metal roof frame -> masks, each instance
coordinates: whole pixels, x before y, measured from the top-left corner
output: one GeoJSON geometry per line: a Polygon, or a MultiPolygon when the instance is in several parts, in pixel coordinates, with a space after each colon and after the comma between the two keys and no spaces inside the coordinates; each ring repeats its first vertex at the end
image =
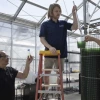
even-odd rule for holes
{"type": "MultiPolygon", "coordinates": [[[[13,15],[15,16],[13,16],[6,14],[0,13],[0,21],[7,22],[8,23],[12,23],[13,21],[13,24],[19,24],[24,25],[31,28],[35,28],[40,26],[43,20],[44,20],[47,13],[45,13],[45,14],[40,20],[38,23],[28,20],[27,20],[20,18],[17,17],[19,13],[22,9],[24,7],[25,3],[27,3],[40,8],[46,10],[48,10],[48,8],[42,6],[35,3],[31,2],[27,0],[20,0],[23,1],[20,5],[15,14],[13,15]]],[[[87,27],[86,20],[86,3],[87,1],[94,5],[95,6],[97,6],[100,10],[100,6],[95,3],[91,0],[83,0],[83,1],[78,7],[78,11],[83,5],[84,18],[84,22],[81,24],[85,27],[87,27]]],[[[62,16],[69,19],[74,20],[70,17],[72,16],[72,12],[69,16],[67,16],[63,14],[60,15],[62,16]]],[[[96,18],[98,19],[90,20],[90,22],[97,20],[99,20],[100,18],[96,18]]],[[[58,2],[58,0],[54,1],[57,2],[58,2]]],[[[90,25],[91,27],[91,24],[90,25]]]]}

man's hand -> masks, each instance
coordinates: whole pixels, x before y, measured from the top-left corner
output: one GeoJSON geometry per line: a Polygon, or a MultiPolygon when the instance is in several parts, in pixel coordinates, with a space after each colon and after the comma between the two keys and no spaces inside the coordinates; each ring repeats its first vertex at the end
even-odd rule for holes
{"type": "Polygon", "coordinates": [[[30,54],[27,58],[26,63],[26,64],[30,64],[32,62],[33,58],[30,54]]]}
{"type": "Polygon", "coordinates": [[[77,10],[77,6],[75,4],[72,9],[73,16],[74,15],[76,15],[77,10]]]}
{"type": "Polygon", "coordinates": [[[32,63],[33,58],[30,54],[27,58],[25,68],[23,72],[18,72],[17,76],[15,77],[18,78],[23,79],[27,78],[29,72],[30,66],[31,61],[32,63]]]}
{"type": "Polygon", "coordinates": [[[56,52],[56,48],[52,47],[49,48],[49,49],[52,54],[55,54],[56,52]]]}
{"type": "Polygon", "coordinates": [[[71,28],[71,30],[77,30],[78,28],[78,19],[77,12],[77,8],[75,4],[72,9],[73,19],[73,24],[71,28]]]}

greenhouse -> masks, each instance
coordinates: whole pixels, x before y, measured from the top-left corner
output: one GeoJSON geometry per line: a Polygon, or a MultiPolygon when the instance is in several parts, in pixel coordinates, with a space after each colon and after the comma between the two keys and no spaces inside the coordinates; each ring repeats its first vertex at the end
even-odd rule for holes
{"type": "Polygon", "coordinates": [[[100,82],[100,67],[99,63],[100,58],[99,54],[100,54],[100,13],[100,0],[0,0],[0,77],[0,100],[59,100],[99,100],[100,96],[99,92],[100,82]],[[54,23],[53,21],[56,19],[53,15],[53,11],[55,8],[59,8],[60,5],[60,9],[57,15],[59,17],[55,23],[55,27],[53,27],[54,23]],[[52,58],[52,62],[46,62],[46,58],[52,58]],[[50,13],[53,16],[48,16],[50,9],[50,4],[52,9],[51,8],[52,13],[50,13]],[[59,29],[57,25],[61,20],[61,25],[59,29]],[[62,35],[57,35],[57,34],[62,32],[67,34],[62,35]],[[67,56],[62,57],[62,54],[65,52],[67,56]],[[12,95],[13,93],[12,99],[7,99],[12,95]],[[52,47],[56,45],[57,43],[59,47],[52,47]],[[66,48],[66,52],[62,49],[65,47],[66,48]],[[61,45],[64,40],[64,46],[61,45]],[[56,48],[57,52],[53,53],[54,51],[56,48]],[[55,31],[56,35],[49,33],[54,33],[55,31]],[[48,36],[44,35],[48,32],[48,36]],[[59,52],[58,48],[62,48],[59,52]],[[46,64],[48,68],[46,70],[46,64]],[[56,6],[52,8],[55,4],[56,6]],[[63,29],[61,28],[65,25],[63,29]],[[14,85],[12,89],[12,84],[14,85]],[[6,65],[3,64],[6,62],[6,65]],[[6,68],[3,68],[4,65],[6,68]],[[53,24],[49,24],[52,22],[53,24]],[[64,61],[62,64],[62,60],[64,61]],[[51,69],[48,67],[52,67],[51,69]],[[8,69],[12,69],[9,71],[8,69]],[[51,38],[50,40],[49,35],[51,38]],[[51,42],[51,44],[48,43],[51,42]]]}

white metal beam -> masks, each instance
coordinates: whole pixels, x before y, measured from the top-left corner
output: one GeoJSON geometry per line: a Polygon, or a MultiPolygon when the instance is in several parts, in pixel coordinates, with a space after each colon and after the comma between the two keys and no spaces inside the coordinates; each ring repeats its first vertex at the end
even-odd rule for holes
{"type": "MultiPolygon", "coordinates": [[[[15,24],[19,25],[17,24],[21,25],[32,28],[35,28],[37,26],[38,27],[40,25],[35,22],[27,20],[20,18],[16,18],[16,20],[12,23],[15,24]]],[[[7,14],[1,13],[0,14],[0,21],[5,22],[11,24],[11,20],[12,16],[7,14]]]]}
{"type": "Polygon", "coordinates": [[[88,1],[95,6],[97,6],[100,10],[100,6],[95,3],[91,0],[86,0],[88,1]]]}

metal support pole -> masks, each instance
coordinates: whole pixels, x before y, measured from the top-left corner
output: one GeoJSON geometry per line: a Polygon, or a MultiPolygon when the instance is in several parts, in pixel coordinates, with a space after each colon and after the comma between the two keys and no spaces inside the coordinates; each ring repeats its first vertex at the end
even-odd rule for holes
{"type": "Polygon", "coordinates": [[[35,74],[37,71],[37,32],[36,34],[37,30],[37,27],[35,27],[35,74]]]}
{"type": "MultiPolygon", "coordinates": [[[[83,15],[84,23],[84,35],[88,34],[87,33],[87,29],[86,16],[86,11],[87,7],[86,9],[87,5],[86,7],[87,1],[88,0],[83,0],[83,13],[84,17],[83,15]]],[[[79,80],[79,94],[81,94],[81,80],[82,68],[81,70],[82,66],[82,58],[81,53],[82,55],[82,49],[80,49],[80,60],[81,64],[80,62],[80,67],[79,80]]]]}
{"type": "Polygon", "coordinates": [[[86,6],[87,0],[83,0],[83,9],[84,21],[84,35],[88,34],[87,33],[87,29],[86,16],[86,6]]]}
{"type": "Polygon", "coordinates": [[[11,39],[10,44],[11,42],[10,54],[10,58],[11,56],[10,61],[10,67],[12,67],[12,63],[13,51],[13,25],[11,21],[11,39]]]}

